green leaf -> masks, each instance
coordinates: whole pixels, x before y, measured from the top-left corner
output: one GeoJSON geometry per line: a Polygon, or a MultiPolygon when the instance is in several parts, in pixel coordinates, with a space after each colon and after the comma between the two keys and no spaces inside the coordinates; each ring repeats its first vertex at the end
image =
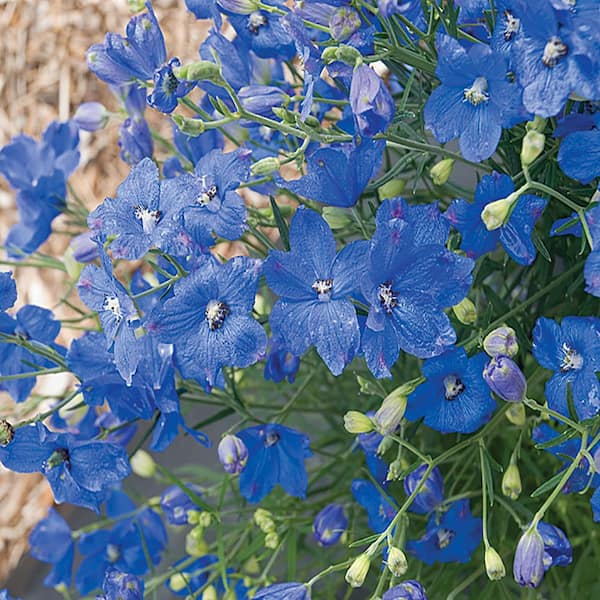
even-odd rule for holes
{"type": "Polygon", "coordinates": [[[563,472],[559,472],[550,479],[545,482],[541,485],[535,490],[530,495],[531,498],[535,498],[554,488],[558,484],[562,478],[564,473],[563,472]]]}
{"type": "Polygon", "coordinates": [[[290,251],[289,234],[289,228],[287,223],[283,217],[279,208],[273,196],[269,196],[269,198],[274,217],[280,236],[282,243],[286,251],[290,251]]]}

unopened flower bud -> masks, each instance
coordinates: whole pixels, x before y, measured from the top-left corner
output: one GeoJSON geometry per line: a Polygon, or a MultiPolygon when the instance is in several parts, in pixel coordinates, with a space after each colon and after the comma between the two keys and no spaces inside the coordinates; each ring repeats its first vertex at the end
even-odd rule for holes
{"type": "Polygon", "coordinates": [[[220,68],[218,65],[210,61],[201,60],[173,68],[173,73],[176,78],[180,80],[193,81],[201,81],[208,80],[218,84],[222,79],[220,68]]]}
{"type": "Polygon", "coordinates": [[[520,474],[517,464],[511,461],[502,478],[502,491],[505,496],[515,501],[520,496],[522,489],[520,474]]]}
{"type": "Polygon", "coordinates": [[[447,158],[441,160],[434,165],[430,170],[430,175],[432,180],[434,184],[439,186],[445,184],[448,180],[452,172],[453,167],[455,160],[451,158],[447,158]]]}
{"type": "Polygon", "coordinates": [[[490,360],[484,369],[483,376],[491,390],[503,400],[511,402],[519,402],[524,399],[527,389],[527,383],[524,375],[519,367],[513,360],[506,356],[496,356],[490,360]]]}
{"type": "Polygon", "coordinates": [[[358,411],[351,410],[345,413],[344,418],[344,427],[349,433],[356,434],[367,433],[373,431],[374,427],[373,421],[369,417],[358,411]]]}
{"type": "Polygon", "coordinates": [[[346,572],[345,577],[346,582],[353,588],[358,588],[362,586],[367,575],[370,565],[370,557],[366,554],[360,554],[353,562],[346,572]]]}
{"type": "Polygon", "coordinates": [[[172,118],[179,130],[183,133],[192,137],[197,137],[206,130],[205,123],[200,119],[190,118],[177,114],[173,114],[172,118]]]}
{"type": "Polygon", "coordinates": [[[389,465],[388,472],[386,477],[386,481],[390,481],[398,479],[401,475],[404,469],[401,459],[396,459],[389,465]]]}
{"type": "Polygon", "coordinates": [[[384,436],[394,433],[398,427],[404,415],[406,409],[407,399],[403,388],[399,387],[386,396],[382,404],[373,417],[373,422],[378,432],[384,436]]]}
{"type": "Polygon", "coordinates": [[[404,190],[406,186],[406,181],[403,179],[392,179],[384,184],[378,188],[378,195],[380,200],[390,199],[400,195],[404,190]]]}
{"type": "Polygon", "coordinates": [[[329,26],[332,38],[337,41],[343,41],[349,38],[361,25],[361,21],[357,11],[348,6],[342,6],[333,11],[329,19],[329,26]]]}
{"type": "Polygon", "coordinates": [[[85,131],[93,132],[98,130],[104,128],[109,118],[108,112],[102,104],[97,102],[87,102],[81,104],[77,109],[72,119],[77,125],[81,129],[85,131]]]}
{"type": "Polygon", "coordinates": [[[544,543],[542,537],[536,527],[529,529],[523,534],[518,543],[515,555],[513,567],[513,573],[515,581],[522,586],[534,588],[540,584],[544,575],[544,566],[543,562],[544,554],[544,543]]]}
{"type": "Polygon", "coordinates": [[[535,130],[529,130],[524,137],[522,143],[521,155],[520,156],[522,166],[529,166],[543,151],[545,143],[545,135],[535,130]]]}
{"type": "Polygon", "coordinates": [[[336,61],[341,61],[351,66],[355,65],[357,61],[362,59],[362,56],[358,50],[354,47],[343,44],[337,47],[327,47],[323,52],[321,58],[326,65],[336,61]]]}
{"type": "Polygon", "coordinates": [[[526,414],[525,407],[523,402],[517,402],[511,403],[505,414],[508,421],[514,425],[521,426],[525,424],[526,418],[526,414]]]}
{"type": "Polygon", "coordinates": [[[488,578],[493,581],[503,579],[506,573],[505,567],[501,557],[493,547],[488,546],[485,551],[485,565],[488,578]]]}
{"type": "Polygon", "coordinates": [[[279,544],[279,537],[276,531],[271,531],[265,534],[265,547],[271,549],[276,549],[279,544]]]}
{"type": "Polygon", "coordinates": [[[383,456],[388,450],[392,448],[395,444],[394,440],[388,436],[383,436],[376,450],[376,454],[379,456],[383,456]]]}
{"type": "Polygon", "coordinates": [[[340,229],[349,225],[354,221],[346,209],[335,207],[324,207],[322,213],[323,217],[331,229],[340,229]]]}
{"type": "Polygon", "coordinates": [[[134,473],[140,477],[147,478],[152,478],[154,475],[156,470],[156,466],[155,462],[150,454],[140,448],[130,459],[131,468],[134,473]]]}
{"type": "Polygon", "coordinates": [[[201,600],[218,600],[218,595],[216,590],[214,586],[210,585],[203,592],[201,598],[201,600]]]}
{"type": "Polygon", "coordinates": [[[275,171],[279,170],[281,163],[279,159],[275,157],[266,157],[259,160],[251,166],[250,170],[252,174],[256,176],[263,175],[267,175],[275,171]]]}
{"type": "Polygon", "coordinates": [[[255,511],[254,516],[254,521],[257,526],[265,533],[275,531],[276,527],[274,522],[272,518],[272,514],[268,511],[264,509],[260,508],[255,511]]]}
{"type": "Polygon", "coordinates": [[[217,0],[217,4],[227,11],[237,14],[244,15],[248,15],[258,10],[259,8],[259,2],[255,0],[217,0]]]}
{"type": "Polygon", "coordinates": [[[536,115],[532,121],[528,121],[525,126],[527,131],[534,130],[539,132],[543,132],[545,128],[547,123],[547,119],[536,115]]]}
{"type": "Polygon", "coordinates": [[[390,546],[388,550],[387,567],[394,576],[399,577],[403,576],[408,569],[408,565],[406,557],[402,550],[394,546],[390,546]]]}
{"type": "Polygon", "coordinates": [[[475,323],[477,319],[477,313],[476,308],[474,304],[469,298],[465,297],[461,302],[454,306],[453,305],[453,310],[456,317],[460,322],[467,325],[475,323]]]}
{"type": "Polygon", "coordinates": [[[208,552],[208,546],[204,538],[204,529],[200,526],[196,526],[187,533],[185,547],[186,551],[189,555],[196,556],[202,556],[208,552]]]}
{"type": "Polygon", "coordinates": [[[508,356],[510,358],[514,357],[518,352],[519,348],[515,331],[510,327],[504,325],[495,329],[486,336],[483,342],[483,347],[485,351],[489,356],[494,357],[500,355],[508,356]]]}
{"type": "Polygon", "coordinates": [[[499,228],[503,226],[507,220],[514,204],[518,199],[519,196],[512,192],[508,197],[491,202],[485,206],[481,214],[481,218],[488,230],[491,231],[499,228]]]}
{"type": "Polygon", "coordinates": [[[243,441],[237,436],[228,434],[222,438],[218,446],[217,452],[219,460],[223,466],[224,470],[228,473],[233,474],[239,474],[245,468],[248,458],[248,451],[243,441]]]}
{"type": "Polygon", "coordinates": [[[168,588],[174,592],[179,592],[185,590],[189,585],[187,577],[182,573],[176,573],[170,577],[168,581],[168,588]]]}
{"type": "Polygon", "coordinates": [[[203,511],[199,513],[198,518],[198,524],[202,527],[204,528],[209,527],[212,521],[212,516],[209,512],[203,511]]]}
{"type": "Polygon", "coordinates": [[[316,515],[313,525],[313,538],[322,546],[331,546],[338,542],[344,533],[348,525],[348,520],[346,515],[342,506],[338,504],[329,504],[316,515]]]}
{"type": "Polygon", "coordinates": [[[0,447],[6,446],[13,440],[15,433],[14,429],[8,421],[4,419],[0,419],[0,447]]]}

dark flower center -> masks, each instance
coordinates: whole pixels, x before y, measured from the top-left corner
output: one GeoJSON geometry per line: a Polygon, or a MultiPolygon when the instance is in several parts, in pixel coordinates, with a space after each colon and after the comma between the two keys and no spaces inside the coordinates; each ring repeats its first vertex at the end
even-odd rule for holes
{"type": "Polygon", "coordinates": [[[165,92],[170,95],[175,93],[179,85],[179,81],[170,69],[166,74],[163,85],[165,92]]]}
{"type": "Polygon", "coordinates": [[[455,375],[449,375],[443,380],[445,391],[445,396],[447,400],[451,401],[456,399],[460,394],[464,392],[465,386],[459,378],[455,375]]]}
{"type": "Polygon", "coordinates": [[[121,310],[120,303],[117,297],[113,295],[106,295],[104,298],[103,307],[102,305],[103,310],[111,312],[115,317],[118,323],[123,319],[123,315],[121,310]]]}
{"type": "Polygon", "coordinates": [[[572,347],[564,342],[563,347],[562,345],[563,358],[561,362],[560,369],[563,373],[571,370],[581,370],[584,361],[582,356],[572,347]]]}
{"type": "Polygon", "coordinates": [[[515,35],[518,31],[520,26],[520,20],[513,15],[509,10],[505,10],[503,14],[504,22],[504,29],[503,36],[505,41],[511,41],[515,35]]]}
{"type": "Polygon", "coordinates": [[[208,302],[205,311],[205,315],[207,322],[208,320],[210,330],[213,331],[222,327],[226,318],[230,313],[230,309],[224,302],[216,300],[212,300],[208,302]]]}
{"type": "Polygon", "coordinates": [[[439,529],[437,532],[437,537],[436,544],[439,549],[445,549],[450,543],[455,536],[455,532],[451,530],[447,529],[439,529]]]}
{"type": "Polygon", "coordinates": [[[333,278],[328,278],[326,279],[318,279],[312,284],[311,288],[316,292],[317,296],[320,301],[329,301],[331,296],[333,285],[333,278]]]}
{"type": "Polygon", "coordinates": [[[143,230],[145,234],[149,234],[153,232],[155,228],[162,216],[162,212],[159,210],[152,211],[147,208],[140,205],[136,205],[134,211],[135,218],[141,221],[143,230]]]}
{"type": "Polygon", "coordinates": [[[260,28],[267,25],[268,21],[266,16],[259,12],[255,11],[249,15],[248,19],[247,28],[253,35],[258,35],[260,28]]]}
{"type": "Polygon", "coordinates": [[[543,64],[548,67],[551,68],[555,67],[560,59],[568,54],[568,47],[558,36],[554,36],[545,44],[542,60],[543,64]]]}
{"type": "Polygon", "coordinates": [[[69,467],[70,465],[70,458],[68,449],[64,448],[61,448],[54,451],[47,461],[47,468],[51,469],[64,463],[69,467]]]}
{"type": "Polygon", "coordinates": [[[213,184],[202,191],[196,200],[196,202],[202,206],[205,206],[211,202],[218,194],[218,190],[217,186],[213,184]]]}
{"type": "Polygon", "coordinates": [[[396,292],[392,289],[392,281],[386,281],[378,286],[378,297],[380,304],[387,314],[391,314],[393,310],[398,304],[398,296],[396,292]]]}
{"type": "Polygon", "coordinates": [[[270,447],[275,445],[276,444],[277,444],[280,439],[280,437],[278,433],[274,432],[270,432],[266,434],[264,444],[266,447],[270,447]]]}

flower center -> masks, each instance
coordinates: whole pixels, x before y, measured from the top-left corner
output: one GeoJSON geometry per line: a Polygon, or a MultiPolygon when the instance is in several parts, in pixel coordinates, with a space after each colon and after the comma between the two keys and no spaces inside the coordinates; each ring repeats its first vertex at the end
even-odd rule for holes
{"type": "Polygon", "coordinates": [[[324,301],[330,301],[333,285],[333,278],[328,278],[326,279],[318,279],[313,283],[311,287],[317,294],[318,299],[323,302],[324,301]]]}
{"type": "Polygon", "coordinates": [[[280,437],[278,433],[274,432],[270,432],[266,434],[264,444],[266,447],[270,447],[276,444],[277,444],[280,439],[280,437]]]}
{"type": "Polygon", "coordinates": [[[488,85],[487,79],[484,77],[477,77],[470,88],[464,88],[464,101],[470,102],[473,106],[477,106],[489,100],[489,94],[487,93],[488,85]]]}
{"type": "Polygon", "coordinates": [[[108,544],[106,547],[106,554],[107,558],[110,563],[115,563],[119,559],[121,554],[118,546],[114,544],[108,544]]]}
{"type": "Polygon", "coordinates": [[[66,462],[67,466],[70,466],[69,459],[69,453],[68,449],[64,448],[59,448],[53,452],[51,456],[47,459],[47,466],[49,470],[66,462]]]}
{"type": "Polygon", "coordinates": [[[118,298],[115,296],[109,296],[105,296],[102,308],[104,310],[112,312],[115,317],[117,321],[122,321],[123,316],[118,298]]]}
{"type": "Polygon", "coordinates": [[[563,372],[574,370],[580,370],[582,367],[584,362],[583,358],[575,349],[568,345],[569,344],[564,343],[562,347],[563,354],[563,358],[561,362],[560,369],[563,372]]]}
{"type": "Polygon", "coordinates": [[[392,290],[392,281],[387,281],[379,285],[378,290],[378,297],[380,304],[387,314],[391,314],[393,310],[398,304],[398,297],[397,293],[392,290]]]}
{"type": "Polygon", "coordinates": [[[145,234],[151,234],[162,217],[162,212],[159,210],[152,211],[145,207],[139,205],[135,207],[134,214],[135,218],[141,221],[143,230],[145,234]]]}
{"type": "Polygon", "coordinates": [[[545,44],[542,60],[543,64],[548,67],[551,68],[555,67],[561,57],[567,55],[568,51],[568,47],[558,36],[554,36],[545,44]]]}
{"type": "Polygon", "coordinates": [[[210,300],[206,306],[205,313],[206,320],[208,321],[210,330],[213,331],[222,327],[226,318],[230,313],[230,309],[224,302],[216,300],[210,300]]]}
{"type": "Polygon", "coordinates": [[[254,35],[258,35],[260,28],[267,25],[268,21],[266,16],[257,11],[255,11],[249,15],[248,20],[247,29],[254,35]]]}
{"type": "Polygon", "coordinates": [[[518,31],[520,26],[520,20],[514,16],[509,10],[505,10],[503,14],[505,24],[504,29],[503,36],[505,41],[511,41],[515,35],[518,31]]]}
{"type": "Polygon", "coordinates": [[[441,529],[437,531],[437,545],[439,549],[445,549],[450,543],[455,536],[455,532],[451,530],[445,529],[441,529]]]}
{"type": "Polygon", "coordinates": [[[202,206],[206,206],[217,196],[218,190],[217,186],[213,184],[202,191],[196,200],[196,202],[202,206]]]}
{"type": "Polygon", "coordinates": [[[163,87],[165,91],[168,95],[175,93],[177,89],[179,84],[179,80],[177,78],[171,70],[169,70],[166,75],[164,80],[163,87]]]}
{"type": "Polygon", "coordinates": [[[443,379],[445,391],[445,395],[446,399],[450,401],[454,400],[465,390],[465,386],[459,378],[455,375],[449,375],[443,379]]]}

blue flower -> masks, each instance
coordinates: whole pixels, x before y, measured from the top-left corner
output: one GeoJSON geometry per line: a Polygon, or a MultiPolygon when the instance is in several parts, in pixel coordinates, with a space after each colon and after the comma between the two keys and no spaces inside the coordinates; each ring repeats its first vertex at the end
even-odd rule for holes
{"type": "Polygon", "coordinates": [[[396,515],[398,508],[390,503],[380,492],[376,486],[369,481],[360,479],[354,479],[351,485],[352,496],[367,511],[369,528],[376,533],[380,533],[386,529],[396,515]]]}
{"type": "Polygon", "coordinates": [[[514,261],[522,265],[529,265],[535,260],[537,252],[531,238],[531,233],[547,204],[547,200],[533,195],[520,195],[507,220],[500,228],[489,231],[481,218],[482,211],[490,203],[508,196],[515,190],[510,176],[493,173],[482,178],[475,191],[475,201],[471,203],[463,199],[454,200],[445,214],[447,219],[461,234],[461,248],[469,257],[476,258],[494,250],[499,242],[514,261]]]}
{"type": "Polygon", "coordinates": [[[308,482],[304,461],[312,455],[309,446],[309,437],[296,430],[277,424],[268,424],[246,428],[236,434],[243,442],[248,450],[248,461],[240,476],[240,492],[247,501],[254,503],[258,502],[272,491],[276,484],[280,485],[289,495],[305,499],[308,482]]]}
{"type": "Polygon", "coordinates": [[[367,262],[367,276],[362,276],[362,292],[369,305],[369,313],[363,334],[362,349],[370,370],[376,377],[391,377],[390,369],[399,356],[400,349],[422,358],[437,356],[456,341],[456,333],[443,309],[456,304],[464,298],[470,285],[473,261],[448,250],[445,246],[448,228],[441,218],[437,207],[408,207],[402,198],[383,202],[377,213],[377,229],[371,241],[367,262]]]}
{"type": "Polygon", "coordinates": [[[260,262],[246,257],[236,257],[221,265],[211,259],[174,285],[174,295],[152,313],[146,328],[161,341],[174,344],[176,364],[184,377],[195,379],[208,389],[216,385],[223,386],[222,368],[226,366],[247,367],[264,357],[268,338],[263,328],[251,316],[260,269],[260,262]]]}
{"type": "MultiPolygon", "coordinates": [[[[189,511],[196,510],[197,507],[187,494],[177,485],[173,485],[164,490],[160,498],[160,506],[167,521],[172,525],[184,525],[188,523],[188,515],[189,511]]],[[[185,484],[194,494],[201,495],[201,491],[199,487],[193,484],[185,484]]]]}
{"type": "Polygon", "coordinates": [[[38,560],[52,565],[52,569],[46,577],[43,583],[48,587],[54,587],[63,584],[68,588],[71,584],[74,549],[71,529],[67,523],[54,509],[50,508],[47,517],[38,522],[30,534],[29,540],[31,555],[38,560]]]}
{"type": "Polygon", "coordinates": [[[205,555],[184,566],[182,565],[189,562],[189,556],[185,556],[173,565],[176,572],[182,576],[182,580],[177,582],[176,586],[173,585],[173,581],[169,578],[165,583],[167,589],[173,594],[177,596],[187,596],[201,589],[207,582],[210,572],[211,566],[218,561],[218,557],[213,555],[205,555]]]}
{"type": "Polygon", "coordinates": [[[421,584],[415,580],[407,580],[391,588],[383,594],[382,600],[427,600],[427,596],[421,584]]]}
{"type": "MultiPolygon", "coordinates": [[[[173,141],[178,152],[193,165],[196,165],[203,156],[213,150],[218,149],[222,150],[224,143],[223,135],[216,129],[209,129],[201,134],[193,137],[181,132],[177,126],[173,122],[173,141]]],[[[185,171],[178,157],[172,157],[163,164],[163,172],[166,177],[172,177],[185,171]]]]}
{"type": "Polygon", "coordinates": [[[123,286],[112,274],[112,266],[110,260],[106,254],[101,252],[102,266],[90,265],[86,266],[83,270],[77,286],[79,294],[83,302],[91,309],[97,311],[106,338],[107,350],[113,350],[115,366],[127,384],[131,384],[132,377],[141,359],[141,352],[140,343],[135,334],[135,330],[139,325],[139,316],[132,300],[123,286]]]}
{"type": "Polygon", "coordinates": [[[544,542],[544,551],[543,562],[545,571],[549,570],[552,566],[568,566],[572,561],[572,547],[566,535],[562,529],[541,520],[538,524],[538,530],[544,542]]]}
{"type": "Polygon", "coordinates": [[[454,348],[439,356],[425,361],[423,365],[423,373],[426,379],[409,397],[406,418],[413,420],[423,417],[427,425],[443,433],[457,432],[462,433],[470,433],[477,430],[490,419],[496,407],[482,373],[487,361],[485,354],[481,353],[469,358],[463,348],[454,348]]]}
{"type": "Polygon", "coordinates": [[[382,80],[370,66],[364,64],[355,68],[353,73],[349,99],[353,114],[356,120],[359,132],[363,135],[371,137],[386,130],[393,118],[395,110],[393,98],[382,80]]]}
{"type": "Polygon", "coordinates": [[[109,567],[106,571],[102,587],[103,595],[99,597],[102,600],[143,600],[144,596],[144,581],[138,578],[134,575],[128,574],[109,567]]]}
{"type": "Polygon", "coordinates": [[[6,588],[1,590],[0,591],[0,600],[20,600],[15,598],[11,597],[7,589],[6,588]]]}
{"type": "Polygon", "coordinates": [[[513,573],[515,581],[521,586],[535,588],[540,584],[544,576],[544,545],[543,540],[536,527],[535,527],[524,532],[519,541],[516,549],[513,566],[513,573]]]}
{"type": "Polygon", "coordinates": [[[381,164],[385,142],[381,140],[363,139],[360,144],[332,144],[316,150],[307,156],[307,174],[296,180],[287,181],[279,176],[275,177],[276,183],[281,187],[301,196],[315,200],[324,204],[343,207],[350,207],[355,205],[370,179],[376,175],[381,164]]]}
{"type": "Polygon", "coordinates": [[[128,117],[121,125],[119,129],[119,139],[120,155],[123,160],[130,165],[134,166],[143,159],[147,157],[152,157],[153,151],[153,143],[150,130],[148,124],[143,118],[135,117],[128,117]]]}
{"type": "Polygon", "coordinates": [[[432,131],[438,142],[445,143],[458,137],[461,153],[468,160],[479,161],[489,158],[496,150],[503,127],[510,127],[520,120],[520,104],[521,90],[517,84],[508,82],[507,67],[503,57],[482,44],[474,45],[467,51],[454,38],[439,34],[437,42],[439,60],[436,73],[442,84],[433,91],[424,108],[425,126],[432,131]]]}
{"type": "Polygon", "coordinates": [[[343,508],[340,504],[329,504],[318,513],[313,523],[313,538],[322,546],[330,546],[336,544],[345,532],[348,526],[348,520],[343,508]]]}
{"type": "Polygon", "coordinates": [[[593,127],[588,130],[575,131],[566,135],[561,143],[558,155],[558,161],[561,168],[566,175],[585,184],[600,176],[600,114],[595,114],[593,123],[593,127]]]}
{"type": "Polygon", "coordinates": [[[293,40],[281,23],[281,16],[262,10],[256,10],[246,15],[234,14],[228,15],[228,19],[242,41],[258,56],[262,58],[275,58],[281,60],[289,60],[294,58],[296,50],[293,40]]]}
{"type": "Polygon", "coordinates": [[[145,158],[131,170],[127,178],[118,186],[116,198],[106,198],[102,204],[88,216],[88,225],[92,231],[105,237],[116,234],[116,239],[110,243],[114,258],[140,259],[151,247],[159,247],[169,252],[174,245],[172,241],[178,230],[178,226],[174,219],[182,205],[195,201],[195,191],[185,178],[179,178],[160,180],[158,169],[151,159],[145,158]]]}
{"type": "Polygon", "coordinates": [[[154,87],[147,99],[149,105],[164,113],[170,114],[178,105],[178,99],[188,94],[191,89],[195,86],[195,82],[191,82],[178,80],[173,71],[173,68],[179,67],[181,64],[178,58],[173,58],[167,63],[162,65],[155,71],[153,76],[154,82],[154,87]]]}
{"type": "Polygon", "coordinates": [[[264,373],[265,380],[271,380],[276,383],[279,383],[287,378],[288,382],[292,384],[295,380],[300,364],[300,358],[288,351],[280,340],[271,340],[270,347],[265,364],[264,373]]]}
{"type": "Polygon", "coordinates": [[[279,583],[271,585],[265,588],[259,589],[254,596],[254,600],[311,600],[311,596],[310,589],[303,583],[289,582],[291,583],[279,583]]]}
{"type": "Polygon", "coordinates": [[[432,515],[427,525],[425,534],[420,540],[408,542],[406,547],[408,551],[414,554],[427,565],[431,565],[437,562],[445,563],[452,562],[468,563],[472,554],[481,542],[482,528],[482,523],[481,519],[473,517],[470,511],[468,499],[462,499],[452,504],[446,513],[440,517],[432,515]]]}
{"type": "MultiPolygon", "coordinates": [[[[378,484],[384,488],[390,483],[387,479],[388,471],[388,465],[379,455],[378,451],[383,438],[381,434],[376,431],[357,435],[357,439],[358,445],[364,453],[368,469],[378,484]]],[[[373,417],[375,413],[373,411],[369,411],[366,416],[373,417]]]]}
{"type": "Polygon", "coordinates": [[[586,419],[595,416],[600,410],[600,384],[596,374],[600,369],[600,320],[586,317],[565,317],[560,325],[555,321],[542,317],[536,323],[533,333],[533,353],[540,366],[555,372],[545,385],[545,394],[550,408],[568,417],[569,411],[567,402],[568,386],[570,385],[575,409],[579,418],[586,419]]]}
{"type": "Polygon", "coordinates": [[[290,230],[291,251],[287,252],[272,250],[264,264],[264,271],[268,284],[280,297],[271,312],[270,321],[273,334],[282,339],[286,348],[298,357],[304,354],[312,344],[334,375],[339,375],[355,356],[359,346],[359,328],[355,309],[348,297],[355,292],[359,281],[366,248],[366,242],[352,242],[337,254],[335,240],[331,231],[324,219],[316,212],[300,207],[292,219],[290,230]]]}
{"type": "MultiPolygon", "coordinates": [[[[414,498],[408,510],[418,514],[427,514],[438,508],[443,501],[444,489],[444,484],[442,475],[439,467],[435,467],[421,486],[419,491],[414,498]]],[[[414,470],[409,473],[404,480],[404,490],[407,496],[410,496],[420,483],[427,468],[427,464],[422,464],[414,470]]]]}

